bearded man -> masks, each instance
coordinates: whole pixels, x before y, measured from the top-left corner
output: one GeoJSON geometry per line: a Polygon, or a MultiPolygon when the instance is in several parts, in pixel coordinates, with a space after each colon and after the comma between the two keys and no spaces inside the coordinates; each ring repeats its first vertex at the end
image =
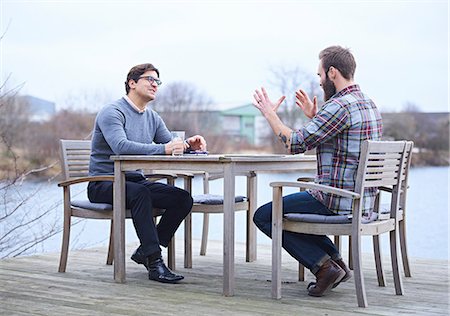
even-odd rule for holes
{"type": "MultiPolygon", "coordinates": [[[[324,92],[324,104],[319,110],[316,95],[312,102],[303,89],[296,92],[296,103],[310,120],[308,123],[296,130],[287,127],[275,112],[286,97],[282,96],[276,103],[270,100],[265,89],[255,90],[253,105],[260,110],[275,134],[292,154],[302,153],[307,150],[316,149],[317,161],[317,170],[316,183],[343,189],[354,191],[357,170],[362,143],[366,140],[380,140],[382,131],[382,118],[374,102],[360,90],[360,86],[354,83],[354,77],[356,62],[350,50],[339,46],[331,46],[321,51],[319,55],[318,75],[320,79],[320,85],[324,92]]],[[[322,296],[341,282],[347,281],[352,274],[345,264],[338,250],[327,236],[304,234],[283,231],[283,248],[316,276],[316,281],[308,286],[308,294],[312,296],[322,296]]],[[[283,213],[301,213],[326,215],[351,214],[352,199],[311,190],[283,196],[283,213]]],[[[271,238],[272,212],[272,202],[262,206],[255,212],[254,221],[257,227],[271,238]]],[[[365,206],[364,213],[369,215],[373,210],[377,190],[367,190],[364,195],[365,206]]]]}

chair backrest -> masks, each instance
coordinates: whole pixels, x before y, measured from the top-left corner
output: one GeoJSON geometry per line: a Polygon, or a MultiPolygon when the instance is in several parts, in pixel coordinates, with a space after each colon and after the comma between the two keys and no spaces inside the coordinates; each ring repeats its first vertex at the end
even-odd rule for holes
{"type": "MultiPolygon", "coordinates": [[[[373,141],[365,140],[362,145],[355,187],[355,192],[364,196],[365,189],[369,188],[388,187],[392,187],[391,204],[391,217],[396,218],[400,202],[400,189],[402,182],[402,176],[405,170],[405,164],[406,158],[405,154],[407,141],[373,141]]],[[[361,199],[358,206],[353,212],[353,217],[360,217],[364,203],[361,199]]],[[[358,227],[360,221],[354,221],[355,222],[358,227]]]]}
{"type": "Polygon", "coordinates": [[[61,165],[63,174],[66,180],[79,177],[83,177],[88,176],[89,168],[89,164],[91,149],[91,140],[60,140],[61,156],[61,165]]]}
{"type": "Polygon", "coordinates": [[[406,144],[404,162],[402,167],[401,182],[401,199],[400,203],[402,204],[402,208],[403,208],[406,201],[406,198],[408,186],[408,182],[409,170],[412,158],[412,152],[414,143],[411,141],[407,141],[406,144]]]}
{"type": "Polygon", "coordinates": [[[405,164],[405,153],[406,141],[367,141],[363,141],[356,180],[355,192],[362,194],[364,193],[364,189],[383,186],[398,186],[401,182],[405,164]]]}

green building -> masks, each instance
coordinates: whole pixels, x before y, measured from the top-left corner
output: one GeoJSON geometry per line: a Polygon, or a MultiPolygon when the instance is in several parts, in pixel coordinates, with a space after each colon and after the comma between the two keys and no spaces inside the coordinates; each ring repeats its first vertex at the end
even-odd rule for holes
{"type": "Polygon", "coordinates": [[[221,111],[220,116],[221,114],[222,119],[222,124],[224,132],[229,135],[245,138],[249,144],[255,145],[259,145],[259,140],[262,135],[258,132],[259,130],[260,123],[264,120],[259,110],[252,105],[254,104],[248,104],[221,111]]]}

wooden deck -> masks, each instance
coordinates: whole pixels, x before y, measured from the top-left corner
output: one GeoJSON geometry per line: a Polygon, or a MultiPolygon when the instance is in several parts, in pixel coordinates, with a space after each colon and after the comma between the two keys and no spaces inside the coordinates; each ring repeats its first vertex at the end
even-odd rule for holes
{"type": "Polygon", "coordinates": [[[271,258],[269,245],[258,245],[258,261],[251,263],[245,263],[245,245],[236,244],[236,295],[232,297],[222,297],[222,242],[210,242],[206,257],[198,256],[199,241],[194,240],[193,269],[183,269],[182,241],[177,241],[177,271],[185,276],[185,280],[177,285],[163,284],[148,280],[145,268],[134,263],[128,258],[136,245],[127,245],[127,284],[116,284],[113,280],[113,267],[105,265],[106,249],[101,248],[72,251],[69,255],[67,273],[57,273],[58,254],[48,254],[4,260],[0,261],[0,315],[210,315],[347,315],[351,314],[376,315],[449,315],[449,278],[448,261],[412,260],[412,278],[403,278],[404,296],[395,296],[388,257],[385,255],[386,287],[378,287],[371,254],[364,255],[364,268],[369,305],[366,309],[357,307],[354,285],[352,281],[342,284],[325,297],[319,298],[308,297],[305,287],[314,278],[308,273],[306,282],[296,282],[296,264],[287,254],[283,254],[283,284],[281,300],[271,300],[270,295],[271,258]]]}

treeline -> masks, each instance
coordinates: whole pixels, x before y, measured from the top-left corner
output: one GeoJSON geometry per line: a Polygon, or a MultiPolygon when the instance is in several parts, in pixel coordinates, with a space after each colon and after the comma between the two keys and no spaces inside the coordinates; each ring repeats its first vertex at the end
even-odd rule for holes
{"type": "MultiPolygon", "coordinates": [[[[25,104],[20,104],[17,98],[10,96],[7,100],[3,99],[0,109],[0,154],[1,158],[0,167],[0,173],[1,179],[54,164],[53,168],[46,170],[43,176],[59,172],[59,139],[89,139],[95,119],[95,114],[84,111],[63,110],[58,112],[51,120],[44,122],[36,122],[30,121],[25,104]]],[[[449,113],[438,114],[434,113],[407,112],[396,113],[383,113],[384,129],[384,139],[400,140],[405,139],[414,141],[416,150],[413,161],[413,165],[449,165],[449,113]]],[[[187,111],[182,111],[178,108],[168,106],[162,107],[163,102],[156,103],[155,107],[162,115],[171,130],[185,130],[187,135],[202,134],[207,138],[209,151],[213,153],[219,153],[263,150],[267,152],[279,152],[284,149],[277,143],[275,138],[267,140],[267,146],[257,148],[246,142],[244,138],[231,137],[223,134],[222,126],[218,112],[208,111],[208,107],[200,111],[191,106],[196,98],[192,98],[183,106],[187,111]]]]}
{"type": "Polygon", "coordinates": [[[96,114],[66,110],[60,111],[47,122],[35,122],[29,120],[29,116],[23,105],[17,103],[12,99],[8,103],[4,103],[0,110],[0,135],[1,139],[0,148],[0,179],[5,179],[16,178],[20,175],[36,170],[51,166],[42,173],[38,173],[38,176],[43,176],[52,175],[59,172],[59,167],[58,163],[59,155],[59,139],[88,139],[96,114]]]}
{"type": "Polygon", "coordinates": [[[450,164],[449,149],[450,142],[449,138],[450,132],[449,128],[450,124],[450,113],[428,113],[406,110],[398,113],[382,113],[384,129],[383,136],[384,139],[402,140],[404,139],[414,141],[415,148],[412,162],[413,166],[441,166],[450,164]]]}

